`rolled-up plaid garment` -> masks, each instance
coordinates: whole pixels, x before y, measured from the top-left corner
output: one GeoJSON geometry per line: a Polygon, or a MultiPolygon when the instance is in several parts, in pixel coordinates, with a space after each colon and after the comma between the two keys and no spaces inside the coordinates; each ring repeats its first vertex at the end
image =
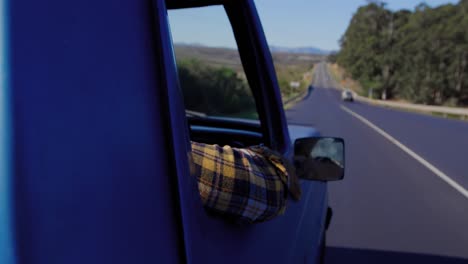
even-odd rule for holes
{"type": "MultiPolygon", "coordinates": [[[[253,223],[266,221],[284,213],[293,171],[286,160],[278,154],[261,145],[249,148],[236,148],[192,142],[192,174],[197,177],[200,196],[205,208],[230,217],[241,222],[253,223]]],[[[297,182],[293,183],[295,190],[292,196],[297,200],[300,196],[300,188],[297,182]]]]}

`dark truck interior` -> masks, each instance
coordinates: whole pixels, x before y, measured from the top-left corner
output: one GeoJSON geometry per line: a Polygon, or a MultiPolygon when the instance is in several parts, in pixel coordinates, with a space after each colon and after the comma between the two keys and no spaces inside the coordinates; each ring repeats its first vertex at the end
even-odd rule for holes
{"type": "Polygon", "coordinates": [[[196,117],[188,116],[187,118],[190,129],[190,138],[194,141],[222,145],[229,145],[235,147],[245,147],[253,145],[257,145],[263,143],[263,138],[261,130],[261,126],[259,122],[247,120],[240,120],[223,118],[207,117],[196,117]]]}

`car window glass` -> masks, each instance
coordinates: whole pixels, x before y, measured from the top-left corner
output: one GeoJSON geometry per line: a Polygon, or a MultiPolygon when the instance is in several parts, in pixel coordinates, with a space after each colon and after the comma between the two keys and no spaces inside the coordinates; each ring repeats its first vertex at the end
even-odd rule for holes
{"type": "Polygon", "coordinates": [[[255,102],[242,65],[232,29],[225,11],[221,6],[211,6],[209,7],[169,10],[169,17],[175,52],[180,84],[183,92],[185,106],[188,113],[194,115],[254,119],[258,119],[255,102]]]}

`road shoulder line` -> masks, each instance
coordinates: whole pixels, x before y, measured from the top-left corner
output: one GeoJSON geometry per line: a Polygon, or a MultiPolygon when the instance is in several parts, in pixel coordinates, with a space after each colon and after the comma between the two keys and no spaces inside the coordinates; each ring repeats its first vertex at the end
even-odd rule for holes
{"type": "Polygon", "coordinates": [[[448,184],[462,194],[466,198],[468,198],[468,191],[462,186],[453,180],[448,176],[423,158],[397,140],[380,128],[372,123],[370,121],[358,114],[346,107],[341,104],[341,109],[348,113],[362,122],[377,132],[416,160],[448,184]]]}

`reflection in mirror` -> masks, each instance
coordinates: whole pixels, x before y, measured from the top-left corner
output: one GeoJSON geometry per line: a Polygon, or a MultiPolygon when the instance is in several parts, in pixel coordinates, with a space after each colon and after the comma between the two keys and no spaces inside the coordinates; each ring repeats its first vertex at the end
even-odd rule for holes
{"type": "Polygon", "coordinates": [[[311,152],[310,158],[311,157],[315,159],[324,158],[328,158],[342,168],[344,167],[343,155],[344,151],[343,147],[344,147],[343,141],[339,139],[335,138],[321,138],[317,140],[317,141],[311,152]]]}
{"type": "Polygon", "coordinates": [[[296,172],[300,178],[312,180],[330,181],[341,180],[344,176],[344,142],[342,138],[322,137],[313,137],[309,138],[304,138],[296,140],[295,145],[295,154],[296,172]]]}

